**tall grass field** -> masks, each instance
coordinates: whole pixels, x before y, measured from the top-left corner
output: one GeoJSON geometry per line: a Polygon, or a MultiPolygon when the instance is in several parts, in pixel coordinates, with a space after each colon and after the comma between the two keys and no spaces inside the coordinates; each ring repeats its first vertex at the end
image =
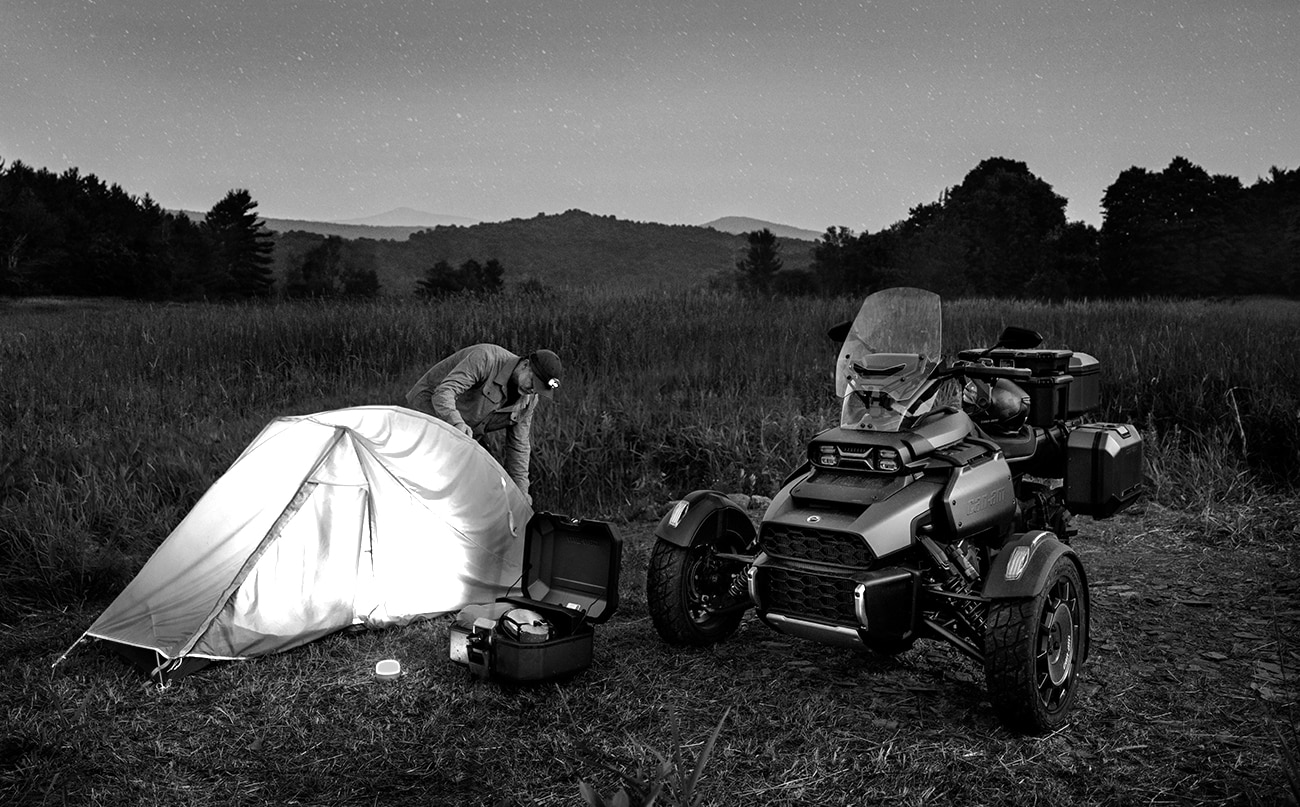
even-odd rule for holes
{"type": "MultiPolygon", "coordinates": [[[[558,352],[566,366],[563,388],[538,414],[534,432],[533,491],[538,509],[617,521],[642,516],[696,487],[770,495],[802,457],[807,438],[834,423],[833,371],[836,346],[825,337],[826,327],[853,316],[860,301],[851,299],[760,299],[717,293],[585,292],[423,302],[384,301],[360,304],[164,305],[46,300],[0,303],[0,613],[10,609],[91,601],[114,595],[249,442],[274,417],[358,405],[403,403],[405,390],[435,361],[467,343],[494,342],[520,353],[545,346],[558,352]]],[[[1293,301],[1035,303],[965,299],[945,306],[944,338],[947,351],[992,344],[1004,325],[1022,325],[1043,332],[1046,346],[1090,353],[1102,364],[1100,419],[1138,423],[1146,438],[1148,495],[1171,506],[1201,509],[1214,502],[1247,500],[1265,490],[1293,490],[1300,481],[1300,303],[1293,301]]]]}

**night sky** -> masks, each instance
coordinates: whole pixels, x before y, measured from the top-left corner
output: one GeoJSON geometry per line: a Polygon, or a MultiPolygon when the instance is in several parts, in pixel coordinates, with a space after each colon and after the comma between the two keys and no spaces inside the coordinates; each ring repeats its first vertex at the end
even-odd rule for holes
{"type": "Polygon", "coordinates": [[[310,0],[0,0],[0,159],[61,171],[72,166],[171,208],[206,211],[232,188],[248,188],[264,217],[321,220],[356,219],[402,206],[489,221],[578,209],[638,221],[696,224],[724,216],[747,216],[819,231],[831,225],[874,231],[906,217],[910,207],[932,201],[988,156],[1020,160],[1068,200],[1067,217],[1100,225],[1100,198],[1121,171],[1133,165],[1160,171],[1176,156],[1249,185],[1273,167],[1300,168],[1300,0],[945,0],[941,2],[879,2],[540,0],[310,0]]]}

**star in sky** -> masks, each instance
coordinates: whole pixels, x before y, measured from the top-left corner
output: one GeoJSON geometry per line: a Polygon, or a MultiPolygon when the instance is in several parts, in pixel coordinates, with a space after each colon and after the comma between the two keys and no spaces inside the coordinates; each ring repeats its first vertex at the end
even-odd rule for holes
{"type": "Polygon", "coordinates": [[[1097,225],[1103,190],[1131,165],[1160,170],[1176,155],[1249,184],[1272,168],[1299,163],[1300,5],[1292,0],[1172,0],[1158,4],[1097,0],[947,0],[943,2],[736,2],[592,0],[427,0],[256,2],[7,0],[0,19],[0,158],[60,170],[72,166],[171,208],[206,210],[232,188],[248,188],[266,217],[329,220],[362,217],[400,206],[494,221],[574,208],[639,221],[692,224],[736,214],[820,231],[832,225],[874,231],[906,217],[911,207],[933,201],[987,156],[1020,160],[1069,200],[1068,217],[1097,225]]]}

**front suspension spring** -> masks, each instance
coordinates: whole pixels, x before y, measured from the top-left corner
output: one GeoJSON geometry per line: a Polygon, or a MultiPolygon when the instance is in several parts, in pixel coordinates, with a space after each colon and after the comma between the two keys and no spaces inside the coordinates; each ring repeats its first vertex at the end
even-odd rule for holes
{"type": "MultiPolygon", "coordinates": [[[[947,553],[942,549],[929,536],[921,536],[920,541],[930,555],[934,564],[936,581],[942,590],[961,596],[949,598],[952,608],[964,627],[982,642],[985,626],[985,611],[982,603],[970,597],[977,597],[971,581],[962,571],[971,564],[967,561],[959,566],[957,561],[949,558],[947,553]]],[[[960,551],[953,547],[953,553],[960,551]]]]}

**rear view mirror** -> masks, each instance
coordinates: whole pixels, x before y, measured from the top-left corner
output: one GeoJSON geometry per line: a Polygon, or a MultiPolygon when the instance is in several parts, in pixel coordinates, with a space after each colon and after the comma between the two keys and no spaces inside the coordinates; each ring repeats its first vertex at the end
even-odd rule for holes
{"type": "Polygon", "coordinates": [[[845,342],[852,325],[852,320],[848,320],[830,327],[826,332],[829,339],[837,344],[845,342]]]}
{"type": "Polygon", "coordinates": [[[1007,348],[1021,350],[1034,348],[1042,343],[1043,337],[1039,332],[1029,329],[1016,326],[1007,326],[997,340],[995,348],[1007,348]]]}

